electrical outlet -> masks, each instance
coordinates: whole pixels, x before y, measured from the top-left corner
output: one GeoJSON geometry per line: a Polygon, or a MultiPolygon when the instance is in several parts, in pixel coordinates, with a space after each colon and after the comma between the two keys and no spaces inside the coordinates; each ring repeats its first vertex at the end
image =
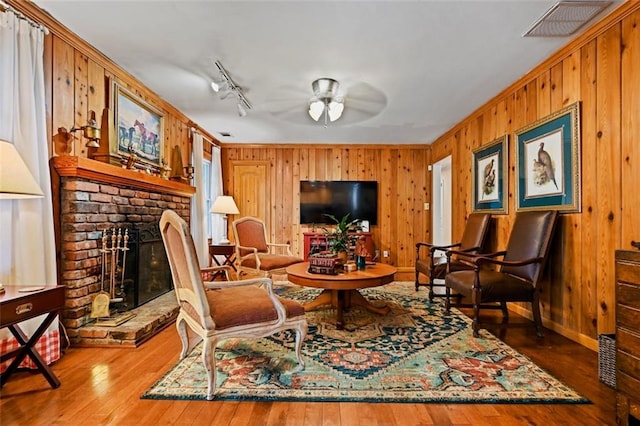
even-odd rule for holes
{"type": "Polygon", "coordinates": [[[383,256],[384,258],[388,258],[389,256],[389,251],[385,250],[383,252],[383,256]]]}
{"type": "Polygon", "coordinates": [[[430,203],[426,202],[424,204],[423,202],[423,207],[425,211],[428,211],[430,208],[430,203]]]}

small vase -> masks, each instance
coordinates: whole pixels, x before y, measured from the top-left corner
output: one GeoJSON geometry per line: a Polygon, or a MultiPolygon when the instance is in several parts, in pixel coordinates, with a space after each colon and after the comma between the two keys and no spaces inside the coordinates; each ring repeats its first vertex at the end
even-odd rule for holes
{"type": "Polygon", "coordinates": [[[366,268],[366,257],[364,256],[357,256],[356,263],[358,271],[359,270],[365,270],[366,268]]]}

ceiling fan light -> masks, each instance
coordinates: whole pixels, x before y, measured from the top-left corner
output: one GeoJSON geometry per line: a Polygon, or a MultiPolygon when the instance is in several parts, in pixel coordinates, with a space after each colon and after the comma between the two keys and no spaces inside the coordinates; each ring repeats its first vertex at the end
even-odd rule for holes
{"type": "Polygon", "coordinates": [[[323,102],[319,100],[315,100],[317,101],[312,101],[309,106],[309,110],[308,112],[309,114],[313,120],[318,121],[322,114],[324,109],[324,102],[323,102]]]}
{"type": "Polygon", "coordinates": [[[212,89],[216,92],[219,92],[220,88],[220,84],[214,81],[212,81],[211,84],[212,89]]]}
{"type": "Polygon", "coordinates": [[[330,121],[335,121],[340,118],[342,114],[344,109],[344,105],[341,101],[333,100],[329,103],[328,108],[328,113],[330,121]]]}

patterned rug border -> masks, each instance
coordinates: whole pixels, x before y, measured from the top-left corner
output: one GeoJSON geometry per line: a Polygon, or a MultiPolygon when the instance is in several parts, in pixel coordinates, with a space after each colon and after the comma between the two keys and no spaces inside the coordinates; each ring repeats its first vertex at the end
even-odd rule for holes
{"type": "MultiPolygon", "coordinates": [[[[214,401],[299,402],[349,402],[382,403],[502,404],[591,404],[590,400],[584,397],[535,363],[527,356],[514,349],[487,331],[481,329],[481,340],[488,340],[501,350],[513,354],[518,360],[529,364],[550,382],[554,383],[561,391],[555,390],[556,396],[528,396],[529,391],[515,391],[509,394],[465,389],[447,392],[443,395],[436,395],[431,391],[414,390],[354,389],[341,389],[330,395],[320,395],[327,390],[283,389],[246,391],[235,391],[231,389],[217,389],[214,401]],[[283,396],[283,391],[288,393],[283,396]]],[[[181,368],[187,372],[193,362],[196,369],[201,362],[199,343],[185,359],[179,361],[147,390],[140,398],[156,400],[206,400],[206,385],[190,394],[166,393],[167,387],[163,385],[181,368]]],[[[410,294],[409,288],[414,283],[404,282],[396,282],[385,287],[366,291],[365,293],[384,295],[401,293],[410,294]]],[[[438,341],[437,345],[447,345],[449,339],[454,339],[464,332],[470,332],[471,319],[463,313],[454,308],[452,315],[466,323],[466,329],[438,341]]],[[[294,354],[288,353],[282,357],[282,364],[296,365],[294,354]]],[[[316,362],[303,354],[308,367],[316,362]]],[[[408,359],[419,356],[417,352],[412,354],[408,359]]],[[[280,290],[290,288],[292,286],[280,286],[280,290]]]]}

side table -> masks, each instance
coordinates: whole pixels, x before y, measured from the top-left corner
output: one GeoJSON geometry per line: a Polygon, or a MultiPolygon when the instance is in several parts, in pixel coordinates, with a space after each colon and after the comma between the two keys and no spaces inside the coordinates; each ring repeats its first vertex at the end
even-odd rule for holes
{"type": "Polygon", "coordinates": [[[19,347],[6,353],[0,354],[0,362],[14,358],[5,372],[0,375],[0,388],[4,385],[9,378],[17,369],[23,359],[27,356],[35,363],[39,372],[43,374],[52,387],[56,388],[60,386],[60,381],[46,364],[34,346],[64,306],[65,300],[64,286],[58,285],[47,285],[38,287],[35,291],[24,291],[26,287],[16,286],[5,286],[5,292],[0,294],[0,328],[7,327],[19,343],[19,347]],[[44,314],[48,314],[32,336],[28,338],[18,325],[19,322],[39,316],[44,314]]]}
{"type": "Polygon", "coordinates": [[[209,244],[209,250],[210,258],[214,261],[210,262],[210,266],[213,266],[213,262],[218,266],[228,265],[232,267],[236,271],[237,271],[234,264],[235,256],[235,244],[209,244]],[[215,256],[224,256],[224,261],[221,263],[215,256]]]}

